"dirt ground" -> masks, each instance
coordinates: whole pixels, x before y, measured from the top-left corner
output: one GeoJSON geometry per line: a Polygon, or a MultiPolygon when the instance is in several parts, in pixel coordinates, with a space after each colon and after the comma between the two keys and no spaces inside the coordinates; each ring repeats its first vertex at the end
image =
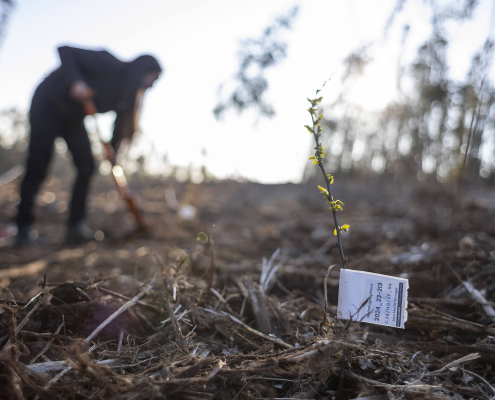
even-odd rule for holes
{"type": "Polygon", "coordinates": [[[461,198],[449,186],[436,183],[379,183],[346,182],[333,185],[334,196],[346,203],[338,221],[352,226],[342,241],[349,268],[409,278],[409,319],[404,330],[336,319],[340,261],[331,214],[317,188],[318,182],[303,184],[265,185],[249,182],[226,181],[195,184],[149,178],[131,181],[149,230],[144,234],[134,234],[134,221],[107,177],[96,178],[89,202],[88,221],[102,239],[79,247],[63,245],[70,182],[50,177],[37,199],[37,230],[47,246],[18,249],[11,247],[12,220],[18,200],[16,181],[0,187],[0,383],[0,398],[52,399],[121,398],[239,399],[272,398],[381,398],[495,398],[495,317],[488,308],[495,304],[495,189],[480,185],[465,188],[461,198]],[[262,267],[279,248],[273,264],[279,267],[270,282],[260,283],[262,267]],[[322,324],[325,274],[330,265],[335,265],[327,277],[328,320],[322,324]],[[478,289],[485,302],[472,298],[465,285],[478,289]],[[123,312],[97,333],[100,325],[119,309],[123,312]]]}

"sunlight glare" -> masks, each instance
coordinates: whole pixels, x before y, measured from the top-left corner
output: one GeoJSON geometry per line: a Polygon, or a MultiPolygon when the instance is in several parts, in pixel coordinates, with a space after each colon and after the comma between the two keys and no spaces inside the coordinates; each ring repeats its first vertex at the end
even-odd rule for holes
{"type": "Polygon", "coordinates": [[[360,107],[365,111],[372,112],[380,110],[387,106],[388,103],[393,100],[397,93],[396,82],[396,69],[392,63],[388,63],[384,60],[380,59],[370,65],[366,68],[363,76],[354,79],[352,85],[348,98],[351,102],[360,107]]]}

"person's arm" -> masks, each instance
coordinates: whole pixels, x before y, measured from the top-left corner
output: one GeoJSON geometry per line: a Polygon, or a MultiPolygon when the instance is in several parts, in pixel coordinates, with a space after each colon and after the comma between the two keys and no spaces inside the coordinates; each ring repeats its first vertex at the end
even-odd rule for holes
{"type": "Polygon", "coordinates": [[[115,120],[114,125],[113,135],[110,143],[114,149],[115,153],[117,153],[122,143],[125,139],[131,139],[133,135],[134,131],[134,122],[132,113],[117,112],[117,116],[115,120]]]}
{"type": "Polygon", "coordinates": [[[138,122],[140,114],[143,96],[144,96],[145,89],[140,89],[136,95],[133,106],[131,106],[129,111],[123,112],[117,112],[117,116],[114,125],[113,136],[111,142],[113,149],[117,152],[122,142],[126,139],[130,141],[136,131],[139,131],[138,122]]]}

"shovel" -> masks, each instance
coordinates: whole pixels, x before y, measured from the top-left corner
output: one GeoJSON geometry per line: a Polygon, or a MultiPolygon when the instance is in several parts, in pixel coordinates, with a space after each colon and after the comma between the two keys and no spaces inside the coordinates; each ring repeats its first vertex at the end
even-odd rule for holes
{"type": "Polygon", "coordinates": [[[101,139],[101,136],[96,115],[97,111],[94,102],[90,99],[84,100],[84,108],[86,115],[89,115],[93,117],[96,130],[99,139],[105,151],[105,158],[111,163],[112,167],[111,174],[118,188],[120,196],[126,203],[130,212],[133,214],[137,224],[137,232],[143,232],[147,230],[147,226],[145,224],[137,206],[136,199],[130,189],[122,167],[116,163],[116,158],[114,150],[110,143],[106,142],[101,139]]]}

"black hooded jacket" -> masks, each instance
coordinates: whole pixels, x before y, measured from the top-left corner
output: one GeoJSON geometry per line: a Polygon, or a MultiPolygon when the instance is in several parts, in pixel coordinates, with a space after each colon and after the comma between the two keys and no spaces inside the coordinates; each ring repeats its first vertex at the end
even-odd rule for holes
{"type": "Polygon", "coordinates": [[[95,51],[63,46],[58,49],[61,61],[61,66],[51,73],[40,85],[34,94],[32,107],[43,107],[45,112],[57,115],[68,123],[76,123],[82,120],[85,115],[83,107],[81,103],[71,98],[70,93],[71,85],[80,79],[96,92],[93,99],[98,112],[103,113],[114,110],[117,114],[112,142],[117,140],[125,123],[134,123],[133,116],[137,92],[140,88],[144,75],[150,72],[161,72],[162,70],[158,62],[153,56],[143,55],[130,62],[123,62],[105,50],[95,51]]]}

